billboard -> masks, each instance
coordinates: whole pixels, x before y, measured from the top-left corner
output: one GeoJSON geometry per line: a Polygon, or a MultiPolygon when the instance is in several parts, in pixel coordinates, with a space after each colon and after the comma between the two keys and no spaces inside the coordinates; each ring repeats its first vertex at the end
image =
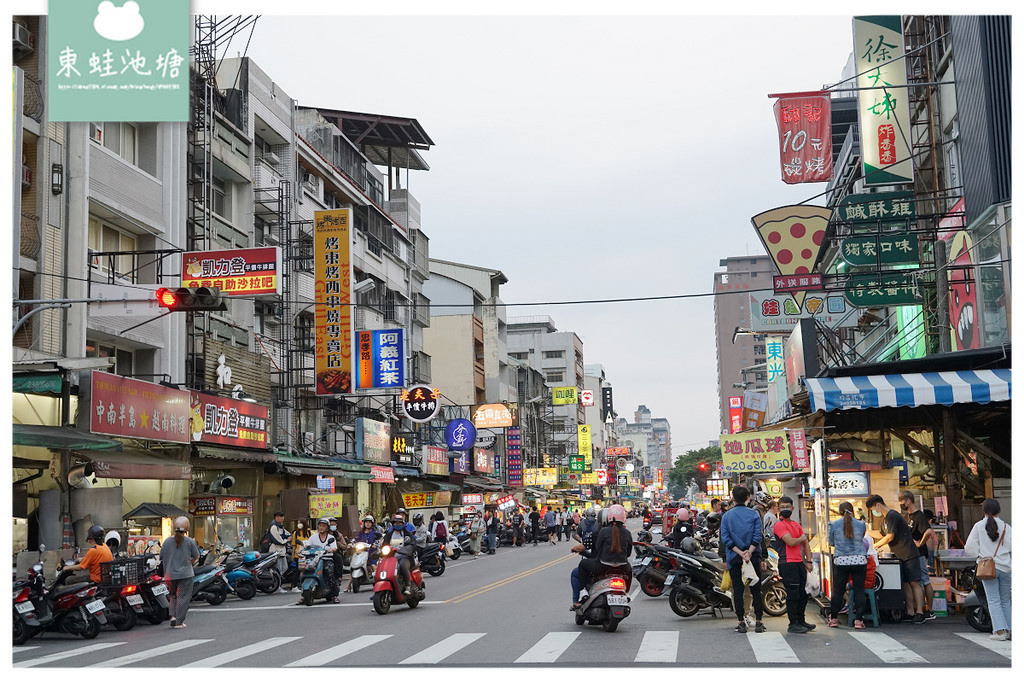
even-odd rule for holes
{"type": "Polygon", "coordinates": [[[825,326],[834,329],[856,327],[858,322],[858,315],[852,312],[853,308],[841,293],[806,293],[803,301],[799,304],[788,294],[773,294],[765,292],[751,292],[750,297],[750,331],[757,333],[789,334],[800,319],[813,318],[825,326]]]}
{"type": "Polygon", "coordinates": [[[196,425],[190,425],[191,392],[94,370],[91,374],[90,398],[87,410],[90,417],[90,431],[95,434],[172,442],[186,444],[190,443],[196,425]]]}
{"type": "Polygon", "coordinates": [[[277,247],[259,247],[254,248],[196,252],[185,252],[182,256],[181,286],[186,287],[215,287],[227,296],[247,296],[265,294],[281,294],[281,249],[277,247]]]}
{"type": "Polygon", "coordinates": [[[268,445],[268,408],[254,403],[202,393],[194,392],[191,396],[190,420],[192,441],[210,444],[216,444],[244,448],[266,449],[268,445]]]}
{"type": "Polygon", "coordinates": [[[347,394],[352,392],[352,339],[351,314],[350,209],[336,209],[315,212],[313,240],[315,291],[316,304],[315,309],[315,383],[317,395],[347,394]]]}
{"type": "Polygon", "coordinates": [[[723,471],[728,474],[735,472],[784,472],[792,470],[792,460],[785,430],[720,435],[720,441],[723,457],[723,471]]]}

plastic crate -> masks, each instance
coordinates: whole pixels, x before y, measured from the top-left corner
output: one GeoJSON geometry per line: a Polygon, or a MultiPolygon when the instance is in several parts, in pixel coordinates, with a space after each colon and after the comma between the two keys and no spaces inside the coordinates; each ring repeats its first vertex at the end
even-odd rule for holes
{"type": "Polygon", "coordinates": [[[139,556],[100,563],[101,571],[101,585],[108,586],[117,586],[136,585],[142,583],[145,577],[146,563],[146,558],[139,556]]]}

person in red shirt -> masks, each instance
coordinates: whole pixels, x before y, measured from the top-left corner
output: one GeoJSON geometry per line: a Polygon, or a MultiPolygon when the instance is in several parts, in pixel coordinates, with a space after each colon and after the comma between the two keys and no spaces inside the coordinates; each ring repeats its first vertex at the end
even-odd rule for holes
{"type": "Polygon", "coordinates": [[[805,611],[808,598],[805,588],[808,571],[813,567],[808,537],[799,523],[791,519],[794,508],[792,499],[786,495],[779,499],[779,512],[781,519],[774,524],[772,531],[777,541],[776,548],[779,553],[779,573],[786,588],[789,623],[788,632],[801,634],[813,630],[815,626],[806,622],[805,611]]]}
{"type": "MultiPolygon", "coordinates": [[[[94,524],[89,530],[88,541],[92,544],[81,561],[77,564],[65,566],[66,571],[88,570],[89,581],[96,583],[101,583],[101,563],[113,560],[111,549],[104,543],[104,528],[94,524]]],[[[84,577],[72,577],[67,583],[75,583],[85,581],[84,577]]]]}

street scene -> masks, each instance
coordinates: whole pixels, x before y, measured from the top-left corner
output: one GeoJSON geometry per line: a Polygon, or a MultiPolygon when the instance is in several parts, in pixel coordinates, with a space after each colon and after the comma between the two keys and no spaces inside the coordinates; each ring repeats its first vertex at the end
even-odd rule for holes
{"type": "Polygon", "coordinates": [[[289,16],[187,0],[13,2],[11,667],[108,670],[200,668],[575,669],[707,670],[840,667],[858,677],[889,666],[1006,678],[1012,670],[1011,17],[1006,15],[703,16],[637,11],[635,15],[449,12],[445,3],[409,14],[358,16],[318,3],[296,3],[289,16]]]}

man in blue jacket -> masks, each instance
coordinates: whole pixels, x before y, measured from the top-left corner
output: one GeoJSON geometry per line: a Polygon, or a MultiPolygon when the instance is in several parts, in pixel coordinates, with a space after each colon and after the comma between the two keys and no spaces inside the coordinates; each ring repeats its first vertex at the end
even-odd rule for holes
{"type": "Polygon", "coordinates": [[[762,622],[763,610],[760,581],[763,564],[760,552],[762,537],[762,525],[761,518],[755,510],[747,506],[749,492],[746,487],[736,486],[732,493],[735,505],[722,516],[720,536],[721,543],[726,549],[726,560],[732,582],[734,609],[739,621],[736,631],[740,633],[747,633],[747,628],[744,618],[744,585],[742,575],[742,569],[744,561],[750,561],[759,579],[750,586],[755,617],[755,633],[762,633],[767,630],[762,622]]]}

